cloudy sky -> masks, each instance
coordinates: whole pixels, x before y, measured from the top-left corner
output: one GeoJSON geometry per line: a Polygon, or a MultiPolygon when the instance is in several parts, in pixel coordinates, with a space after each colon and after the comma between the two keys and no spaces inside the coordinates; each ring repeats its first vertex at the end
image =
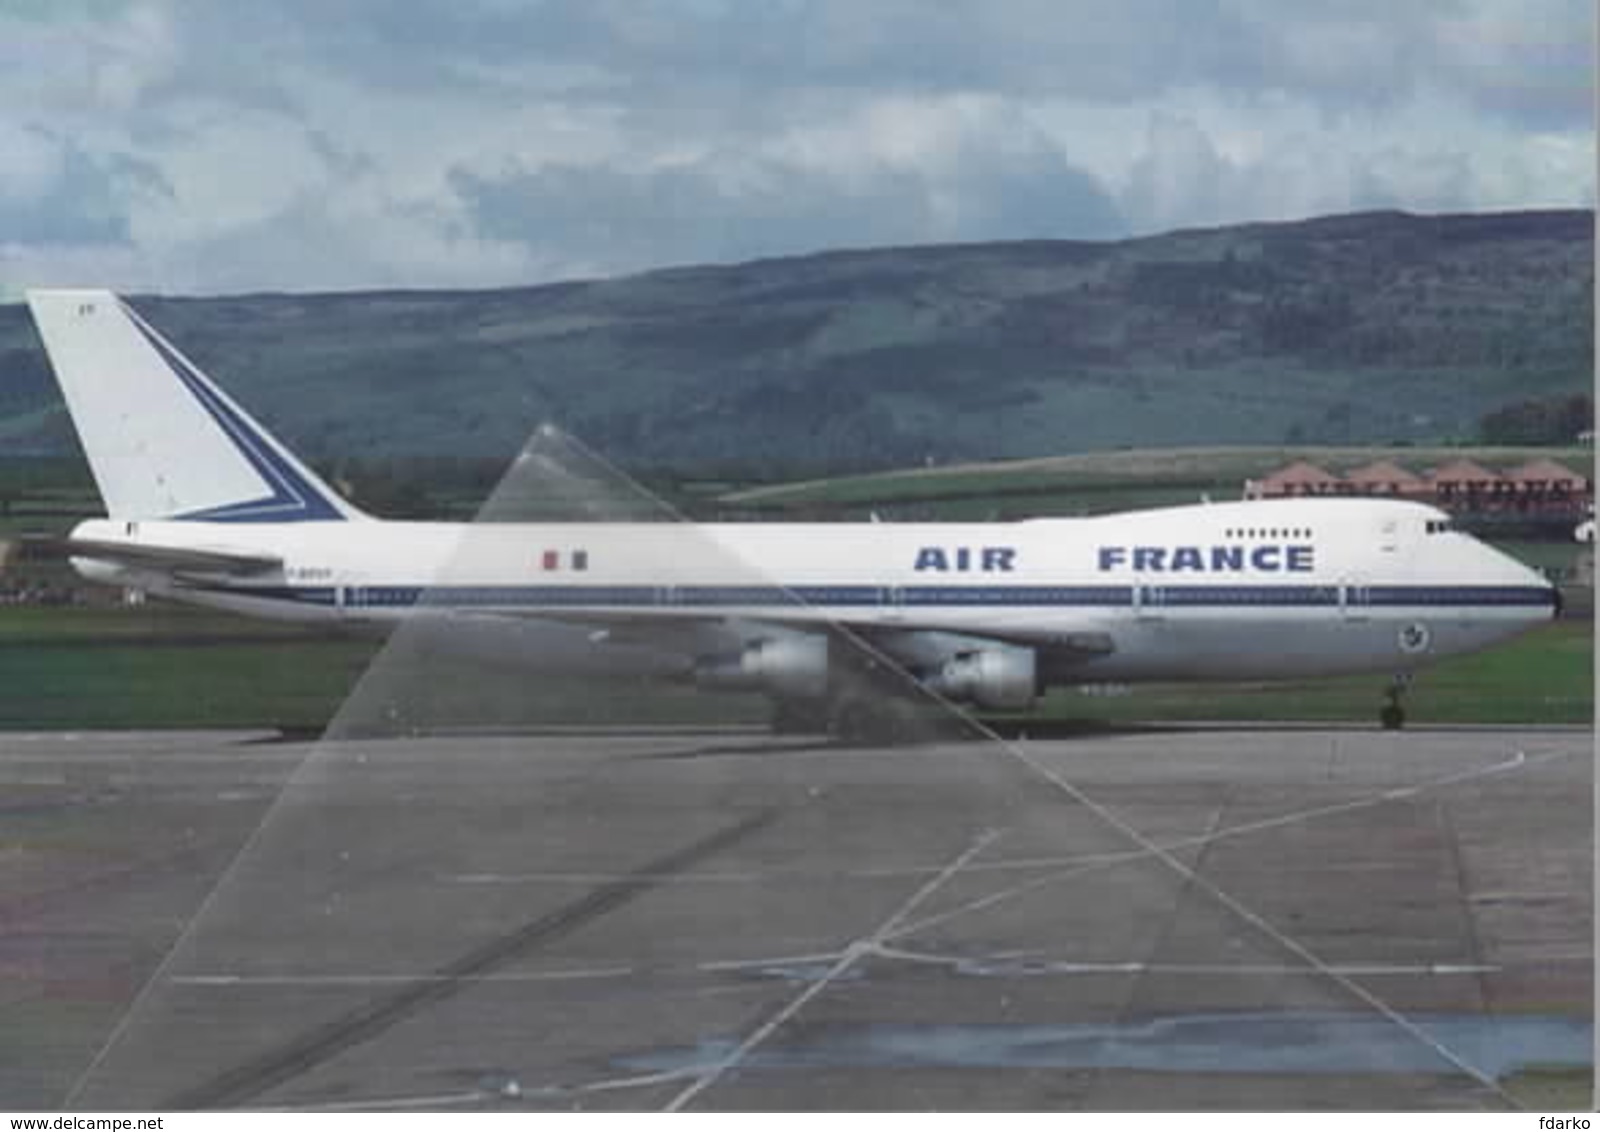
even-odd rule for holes
{"type": "Polygon", "coordinates": [[[499,285],[851,246],[1030,237],[1110,238],[1188,226],[1385,207],[1427,211],[1594,205],[1592,0],[322,0],[0,0],[0,289],[71,282],[170,292],[499,285]]]}

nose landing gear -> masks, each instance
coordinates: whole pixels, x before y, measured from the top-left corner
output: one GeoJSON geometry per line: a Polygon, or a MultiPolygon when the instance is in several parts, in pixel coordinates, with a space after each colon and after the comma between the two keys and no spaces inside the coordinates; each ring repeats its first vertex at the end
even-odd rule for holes
{"type": "Polygon", "coordinates": [[[1384,730],[1399,730],[1404,727],[1406,715],[1402,702],[1402,698],[1411,681],[1411,674],[1396,674],[1385,693],[1385,701],[1379,713],[1379,723],[1384,730]]]}

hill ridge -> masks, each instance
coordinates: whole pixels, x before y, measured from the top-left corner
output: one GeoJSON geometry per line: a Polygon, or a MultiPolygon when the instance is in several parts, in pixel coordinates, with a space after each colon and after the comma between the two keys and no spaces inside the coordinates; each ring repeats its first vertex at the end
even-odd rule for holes
{"type": "MultiPolygon", "coordinates": [[[[634,468],[784,477],[1138,446],[1435,442],[1470,436],[1484,413],[1518,399],[1589,391],[1592,369],[1593,211],[1564,209],[1431,215],[1389,210],[1185,230],[1113,241],[1043,240],[824,250],[800,256],[664,268],[629,276],[484,289],[252,294],[196,298],[134,297],[137,308],[236,397],[314,461],[415,456],[508,458],[537,423],[552,418],[612,459],[634,468]]],[[[22,306],[0,307],[0,452],[69,453],[75,445],[22,306]]]]}

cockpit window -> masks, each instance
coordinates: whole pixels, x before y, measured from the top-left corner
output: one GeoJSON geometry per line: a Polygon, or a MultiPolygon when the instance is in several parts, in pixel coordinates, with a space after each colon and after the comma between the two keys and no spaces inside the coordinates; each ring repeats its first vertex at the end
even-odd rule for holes
{"type": "Polygon", "coordinates": [[[1429,520],[1426,524],[1426,533],[1432,534],[1444,533],[1455,529],[1454,523],[1449,520],[1429,520]]]}

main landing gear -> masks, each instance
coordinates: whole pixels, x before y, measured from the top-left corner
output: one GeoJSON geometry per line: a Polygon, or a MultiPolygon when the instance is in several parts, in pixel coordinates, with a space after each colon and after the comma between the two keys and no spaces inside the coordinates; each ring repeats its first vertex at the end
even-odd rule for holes
{"type": "Polygon", "coordinates": [[[957,740],[975,733],[967,718],[921,694],[868,686],[836,690],[826,697],[806,700],[779,699],[773,704],[772,727],[774,734],[826,736],[838,745],[877,748],[957,740]]]}
{"type": "Polygon", "coordinates": [[[1404,727],[1406,715],[1402,702],[1402,698],[1411,681],[1410,674],[1396,674],[1385,693],[1385,702],[1379,713],[1379,722],[1384,730],[1399,730],[1404,727]]]}
{"type": "Polygon", "coordinates": [[[910,731],[906,708],[889,697],[877,698],[859,694],[849,694],[814,700],[778,700],[773,707],[772,726],[774,733],[782,735],[812,734],[827,735],[848,745],[887,746],[904,741],[910,731]]]}
{"type": "Polygon", "coordinates": [[[835,666],[824,694],[816,697],[774,697],[771,729],[779,735],[825,735],[838,745],[876,748],[950,740],[966,735],[970,729],[965,720],[917,684],[917,676],[884,659],[837,650],[830,656],[835,666]]]}

